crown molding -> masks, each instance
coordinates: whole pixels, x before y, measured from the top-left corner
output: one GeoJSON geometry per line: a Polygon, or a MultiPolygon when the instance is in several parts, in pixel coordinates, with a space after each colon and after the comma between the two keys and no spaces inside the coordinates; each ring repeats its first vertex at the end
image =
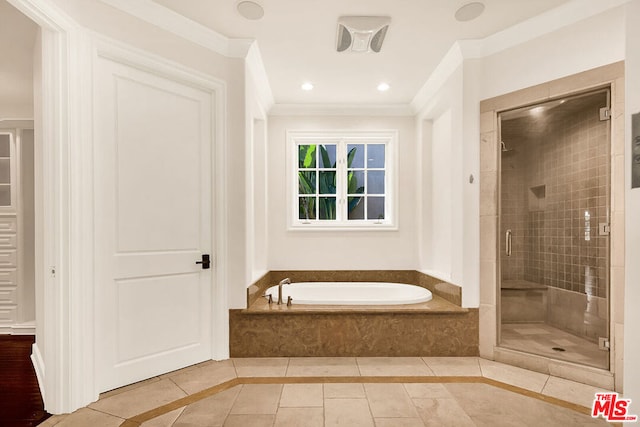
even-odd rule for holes
{"type": "Polygon", "coordinates": [[[269,116],[380,116],[411,117],[416,114],[410,104],[275,104],[269,112],[269,116]]]}
{"type": "Polygon", "coordinates": [[[418,114],[425,108],[430,100],[459,66],[467,59],[480,59],[519,45],[563,28],[625,4],[633,0],[612,0],[605,2],[598,0],[573,0],[562,5],[482,39],[456,41],[435,69],[410,103],[414,113],[418,114]]]}
{"type": "Polygon", "coordinates": [[[231,39],[209,28],[150,0],[99,0],[104,3],[183,38],[224,56],[234,58],[246,58],[253,41],[250,39],[231,39]]]}

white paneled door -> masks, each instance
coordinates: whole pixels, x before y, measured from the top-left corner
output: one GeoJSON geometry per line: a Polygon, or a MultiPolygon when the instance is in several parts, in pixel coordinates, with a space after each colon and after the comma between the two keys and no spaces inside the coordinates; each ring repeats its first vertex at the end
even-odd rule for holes
{"type": "Polygon", "coordinates": [[[206,360],[211,359],[211,297],[215,274],[197,263],[205,253],[213,257],[212,214],[212,121],[214,94],[166,76],[156,74],[99,56],[95,61],[94,98],[96,245],[96,371],[99,390],[104,391],[206,360]]]}

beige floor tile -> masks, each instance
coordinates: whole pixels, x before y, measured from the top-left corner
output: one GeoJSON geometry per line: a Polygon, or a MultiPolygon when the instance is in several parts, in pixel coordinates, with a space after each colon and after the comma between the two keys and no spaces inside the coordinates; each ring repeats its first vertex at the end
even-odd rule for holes
{"type": "Polygon", "coordinates": [[[325,427],[374,427],[374,422],[369,407],[368,403],[366,399],[325,399],[325,427]]]}
{"type": "Polygon", "coordinates": [[[450,398],[452,397],[448,390],[444,386],[443,384],[433,383],[434,384],[412,383],[408,383],[403,385],[404,386],[410,398],[427,398],[431,399],[440,398],[450,398]]]}
{"type": "Polygon", "coordinates": [[[279,406],[282,407],[323,407],[323,384],[285,384],[282,391],[279,406]]]}
{"type": "Polygon", "coordinates": [[[276,417],[274,427],[324,427],[324,409],[320,407],[318,408],[279,408],[276,417]]]}
{"type": "Polygon", "coordinates": [[[422,357],[427,366],[438,376],[482,376],[479,363],[477,357],[422,357]]]}
{"type": "Polygon", "coordinates": [[[178,371],[167,377],[176,384],[188,394],[192,394],[236,378],[236,373],[235,368],[230,360],[217,362],[213,361],[195,369],[191,369],[186,371],[178,371]]]}
{"type": "Polygon", "coordinates": [[[172,427],[187,427],[191,426],[212,427],[222,426],[241,390],[242,386],[236,386],[232,388],[216,394],[216,395],[198,401],[186,407],[172,427]]]}
{"type": "Polygon", "coordinates": [[[480,366],[484,377],[493,379],[501,382],[537,392],[541,392],[545,384],[549,377],[548,375],[504,364],[483,359],[479,359],[480,366]]]}
{"type": "Polygon", "coordinates": [[[498,427],[496,426],[505,427],[527,427],[519,417],[511,415],[512,416],[498,415],[484,415],[480,416],[476,416],[472,417],[473,422],[475,423],[476,427],[498,427]]]}
{"type": "Polygon", "coordinates": [[[38,427],[51,427],[58,424],[69,415],[65,414],[63,415],[55,415],[50,417],[46,420],[38,425],[38,427]]]}
{"type": "Polygon", "coordinates": [[[413,402],[425,425],[429,427],[475,427],[474,423],[470,417],[458,403],[454,398],[439,398],[437,399],[413,399],[413,402]]]}
{"type": "Polygon", "coordinates": [[[289,358],[237,358],[232,360],[237,372],[238,377],[285,377],[287,368],[289,362],[289,358]]]}
{"type": "Polygon", "coordinates": [[[451,384],[445,384],[445,387],[467,414],[471,417],[489,415],[508,416],[513,415],[513,411],[509,410],[512,399],[516,399],[520,396],[511,392],[486,384],[474,384],[455,383],[451,384]]]}
{"type": "Polygon", "coordinates": [[[277,410],[283,385],[279,384],[245,384],[240,391],[232,408],[230,413],[247,415],[252,414],[268,414],[275,415],[277,410]]]}
{"type": "Polygon", "coordinates": [[[595,397],[595,393],[606,391],[599,388],[556,377],[551,376],[542,391],[543,394],[584,406],[591,409],[595,397]]]}
{"type": "Polygon", "coordinates": [[[324,384],[324,399],[337,398],[366,398],[363,384],[324,384]]]}
{"type": "Polygon", "coordinates": [[[85,427],[89,426],[112,427],[117,427],[124,422],[124,419],[110,415],[94,410],[87,408],[82,408],[67,416],[55,425],[62,427],[85,427]]]}
{"type": "Polygon", "coordinates": [[[312,358],[290,358],[286,376],[360,376],[355,358],[345,357],[314,357],[312,358]]]}
{"type": "Polygon", "coordinates": [[[167,413],[163,415],[141,424],[141,427],[172,427],[180,415],[181,415],[185,408],[184,407],[167,413]]]}
{"type": "MultiPolygon", "coordinates": [[[[116,395],[121,393],[130,391],[136,388],[150,384],[161,380],[161,377],[153,377],[148,379],[131,384],[112,390],[105,392],[100,394],[100,399],[105,399],[116,395]]],[[[189,367],[184,369],[190,369],[189,367]]]]}
{"type": "Polygon", "coordinates": [[[424,427],[424,424],[420,418],[374,418],[375,426],[378,427],[424,427]]]}
{"type": "Polygon", "coordinates": [[[359,369],[361,375],[366,376],[432,376],[433,372],[429,369],[422,359],[418,357],[358,357],[357,361],[359,369]]]}
{"type": "Polygon", "coordinates": [[[96,410],[124,418],[129,418],[135,415],[145,412],[186,396],[185,392],[181,389],[169,379],[165,379],[148,384],[123,393],[118,394],[98,401],[88,406],[96,410]]]}
{"type": "Polygon", "coordinates": [[[589,416],[555,405],[495,387],[483,384],[447,384],[446,386],[458,403],[471,418],[483,421],[504,419],[507,426],[507,421],[520,420],[520,425],[531,426],[543,425],[548,426],[576,427],[602,425],[608,425],[602,420],[594,420],[589,416]]]}
{"type": "MultiPolygon", "coordinates": [[[[224,424],[224,427],[272,427],[274,423],[275,415],[267,415],[264,414],[260,415],[229,415],[224,424]]],[[[195,425],[192,427],[200,427],[195,425]]]]}
{"type": "Polygon", "coordinates": [[[417,418],[419,415],[414,407],[410,398],[402,384],[365,384],[365,390],[371,411],[372,415],[377,418],[386,418],[409,417],[417,418]]]}

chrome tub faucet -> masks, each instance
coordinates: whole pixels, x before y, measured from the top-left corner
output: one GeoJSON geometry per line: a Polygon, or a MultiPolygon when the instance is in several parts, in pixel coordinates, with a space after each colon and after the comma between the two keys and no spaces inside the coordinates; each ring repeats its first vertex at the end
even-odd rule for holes
{"type": "Polygon", "coordinates": [[[281,280],[278,285],[278,300],[277,304],[279,305],[283,304],[282,290],[282,286],[287,284],[291,284],[291,280],[288,278],[284,278],[286,279],[281,280]]]}

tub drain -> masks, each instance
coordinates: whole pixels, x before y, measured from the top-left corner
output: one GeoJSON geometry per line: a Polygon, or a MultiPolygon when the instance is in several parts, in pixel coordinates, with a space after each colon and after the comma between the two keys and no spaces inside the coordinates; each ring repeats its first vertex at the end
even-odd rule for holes
{"type": "Polygon", "coordinates": [[[567,351],[564,348],[558,347],[554,347],[551,349],[558,352],[562,352],[567,351]]]}

